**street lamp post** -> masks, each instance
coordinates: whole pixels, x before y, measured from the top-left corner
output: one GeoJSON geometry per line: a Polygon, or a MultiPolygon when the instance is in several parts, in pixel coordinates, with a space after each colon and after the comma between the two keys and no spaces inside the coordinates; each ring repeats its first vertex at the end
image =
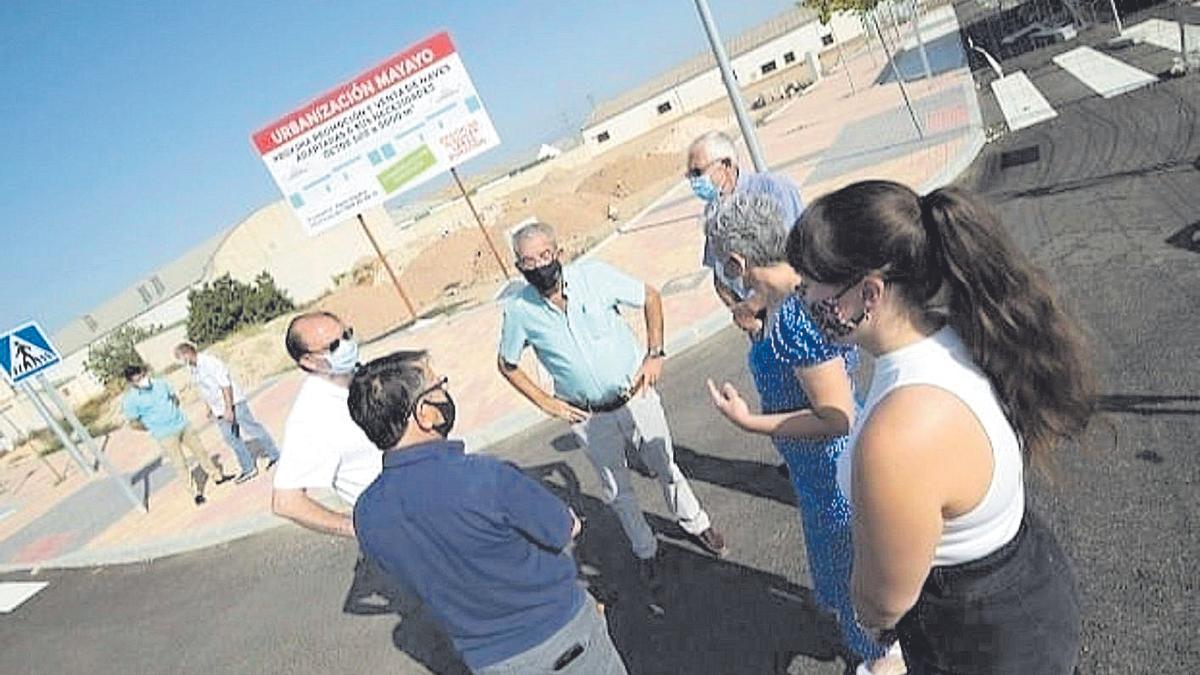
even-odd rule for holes
{"type": "Polygon", "coordinates": [[[706,0],[695,0],[695,4],[715,57],[740,129],[756,171],[764,173],[768,169],[753,126],[747,112],[725,50],[718,33],[706,0]]]}

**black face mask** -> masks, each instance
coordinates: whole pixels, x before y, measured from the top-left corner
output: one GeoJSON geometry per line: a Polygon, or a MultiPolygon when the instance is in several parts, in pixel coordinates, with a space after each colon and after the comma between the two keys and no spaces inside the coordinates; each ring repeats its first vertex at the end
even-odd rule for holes
{"type": "Polygon", "coordinates": [[[529,284],[536,288],[539,292],[544,294],[550,292],[556,287],[560,280],[562,271],[561,263],[556,259],[545,265],[528,270],[520,270],[522,274],[529,284]]]}
{"type": "Polygon", "coordinates": [[[451,396],[446,392],[446,401],[433,401],[427,400],[423,402],[436,408],[441,414],[444,420],[440,423],[431,427],[433,431],[444,437],[448,437],[454,425],[456,414],[456,406],[451,396]]]}

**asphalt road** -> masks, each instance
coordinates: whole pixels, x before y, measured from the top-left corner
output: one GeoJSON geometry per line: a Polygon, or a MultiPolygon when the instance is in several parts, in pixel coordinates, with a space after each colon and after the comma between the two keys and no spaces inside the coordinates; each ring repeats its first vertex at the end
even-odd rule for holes
{"type": "MultiPolygon", "coordinates": [[[[1087,447],[1062,450],[1053,481],[1033,479],[1031,503],[1045,514],[1078,566],[1085,602],[1085,641],[1081,673],[1191,673],[1200,668],[1195,626],[1198,503],[1196,441],[1200,434],[1200,344],[1195,335],[1200,312],[1200,142],[1194,133],[1200,102],[1200,76],[1166,82],[1107,101],[1088,95],[1047,66],[1046,51],[1023,55],[1024,67],[1059,111],[1058,119],[991,143],[961,181],[990,195],[1020,243],[1046,266],[1087,328],[1102,375],[1105,416],[1087,447]],[[1037,147],[1037,160],[1004,168],[1004,153],[1037,147]]],[[[705,376],[728,379],[748,391],[743,338],[728,331],[669,361],[663,391],[678,447],[678,460],[733,549],[721,562],[702,555],[663,516],[662,500],[653,483],[639,477],[636,487],[663,540],[669,566],[665,617],[653,617],[634,578],[631,557],[614,518],[598,504],[592,472],[560,423],[546,423],[494,449],[544,479],[588,519],[577,554],[597,594],[609,602],[613,637],[635,673],[842,673],[830,625],[810,606],[807,571],[788,485],[774,472],[771,446],[736,432],[711,412],[703,386],[705,376]]],[[[353,544],[286,527],[227,545],[146,564],[38,574],[51,585],[14,613],[0,618],[0,673],[426,672],[457,672],[421,617],[403,619],[361,579],[355,581],[353,544]]],[[[1117,56],[1157,73],[1170,56],[1136,47],[1117,56]]],[[[995,111],[984,92],[985,121],[995,111]]],[[[470,405],[470,392],[456,392],[461,405],[470,405]]]]}

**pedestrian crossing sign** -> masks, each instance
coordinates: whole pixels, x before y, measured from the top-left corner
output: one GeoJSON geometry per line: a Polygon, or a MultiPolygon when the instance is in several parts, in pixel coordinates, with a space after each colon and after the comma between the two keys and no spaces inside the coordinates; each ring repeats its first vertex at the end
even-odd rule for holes
{"type": "Polygon", "coordinates": [[[8,332],[0,335],[0,368],[11,383],[16,384],[53,366],[61,361],[60,355],[51,344],[47,335],[36,322],[30,322],[8,332]]]}

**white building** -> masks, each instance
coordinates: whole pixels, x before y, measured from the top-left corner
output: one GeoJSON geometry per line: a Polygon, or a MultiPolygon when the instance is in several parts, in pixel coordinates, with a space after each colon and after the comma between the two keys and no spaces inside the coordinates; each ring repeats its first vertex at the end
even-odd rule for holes
{"type": "MultiPolygon", "coordinates": [[[[629,92],[596,106],[582,131],[584,144],[593,155],[604,152],[661,125],[704,107],[727,95],[712,53],[706,52],[629,92]]],[[[784,13],[727,42],[726,48],[735,77],[743,86],[797,66],[816,62],[816,56],[838,43],[852,40],[865,34],[858,15],[846,13],[835,14],[828,25],[821,24],[814,11],[796,8],[784,13]]]]}

